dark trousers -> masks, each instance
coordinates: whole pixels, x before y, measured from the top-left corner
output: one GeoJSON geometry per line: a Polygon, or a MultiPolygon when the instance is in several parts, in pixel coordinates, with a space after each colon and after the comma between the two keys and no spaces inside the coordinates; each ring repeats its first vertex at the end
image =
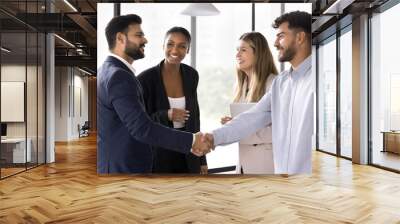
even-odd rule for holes
{"type": "Polygon", "coordinates": [[[154,159],[153,166],[153,173],[187,173],[189,172],[187,166],[186,158],[185,154],[180,153],[163,149],[158,149],[154,159]]]}
{"type": "MultiPolygon", "coordinates": [[[[185,154],[169,150],[160,148],[158,148],[153,151],[154,160],[153,158],[153,173],[189,173],[189,169],[188,169],[186,156],[185,154]]],[[[184,130],[182,129],[177,129],[180,130],[184,130]]]]}

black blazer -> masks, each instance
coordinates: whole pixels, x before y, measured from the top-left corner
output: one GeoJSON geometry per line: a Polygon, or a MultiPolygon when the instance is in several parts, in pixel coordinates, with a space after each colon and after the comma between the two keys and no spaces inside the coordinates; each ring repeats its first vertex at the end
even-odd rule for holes
{"type": "MultiPolygon", "coordinates": [[[[165,63],[163,59],[159,64],[144,71],[137,76],[143,88],[143,96],[147,112],[154,121],[169,127],[173,127],[173,123],[168,118],[168,111],[170,107],[161,73],[162,64],[165,63]]],[[[186,110],[190,111],[190,117],[185,123],[184,131],[195,133],[200,131],[200,114],[197,96],[197,89],[199,77],[198,72],[193,68],[185,64],[181,64],[180,68],[181,70],[184,94],[185,96],[186,110]]],[[[190,153],[186,155],[187,166],[190,173],[200,173],[200,165],[207,165],[206,159],[205,155],[200,158],[190,153]]],[[[154,147],[154,151],[159,150],[159,148],[154,147]]]]}
{"type": "Polygon", "coordinates": [[[101,68],[99,68],[97,82],[97,122],[98,126],[97,139],[97,169],[98,173],[144,173],[151,172],[152,168],[152,153],[149,144],[160,146],[186,154],[190,153],[193,139],[193,134],[168,128],[152,121],[145,110],[145,106],[143,101],[141,85],[130,69],[121,61],[115,57],[109,56],[105,61],[101,68]]]}

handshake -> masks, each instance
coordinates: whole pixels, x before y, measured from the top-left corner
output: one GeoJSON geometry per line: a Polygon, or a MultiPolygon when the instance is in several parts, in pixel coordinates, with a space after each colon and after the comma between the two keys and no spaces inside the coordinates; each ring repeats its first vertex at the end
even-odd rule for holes
{"type": "Polygon", "coordinates": [[[195,140],[191,150],[191,151],[194,155],[199,156],[199,157],[204,155],[215,149],[214,143],[214,139],[212,134],[208,133],[202,134],[204,133],[199,132],[194,135],[195,140]]]}

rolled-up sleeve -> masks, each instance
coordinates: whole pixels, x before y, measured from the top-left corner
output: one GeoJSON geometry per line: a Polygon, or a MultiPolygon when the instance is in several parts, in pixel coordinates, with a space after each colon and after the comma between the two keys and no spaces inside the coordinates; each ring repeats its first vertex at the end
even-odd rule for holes
{"type": "Polygon", "coordinates": [[[269,92],[255,105],[250,109],[234,118],[234,119],[223,126],[213,131],[214,141],[214,145],[224,145],[233,143],[239,141],[243,138],[247,137],[261,129],[271,124],[271,92],[269,92]]]}

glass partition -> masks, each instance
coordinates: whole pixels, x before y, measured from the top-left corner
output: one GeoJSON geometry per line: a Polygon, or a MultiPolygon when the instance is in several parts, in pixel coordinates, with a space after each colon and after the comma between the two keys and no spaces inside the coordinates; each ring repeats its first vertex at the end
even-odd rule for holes
{"type": "Polygon", "coordinates": [[[2,1],[0,6],[12,7],[15,11],[15,15],[7,14],[0,12],[0,44],[1,48],[0,67],[1,95],[0,104],[2,134],[0,148],[0,179],[36,166],[45,162],[45,77],[44,73],[45,57],[45,35],[28,24],[20,21],[25,19],[26,13],[36,13],[44,11],[44,1],[2,1]]]}
{"type": "Polygon", "coordinates": [[[1,65],[1,120],[2,124],[6,126],[6,131],[2,132],[1,149],[1,171],[2,177],[8,176],[22,171],[26,169],[26,161],[30,162],[30,151],[26,151],[27,144],[26,139],[27,128],[26,123],[26,83],[27,67],[26,63],[27,55],[26,41],[27,36],[25,32],[11,32],[7,33],[3,32],[1,35],[1,44],[2,48],[1,65]]]}

